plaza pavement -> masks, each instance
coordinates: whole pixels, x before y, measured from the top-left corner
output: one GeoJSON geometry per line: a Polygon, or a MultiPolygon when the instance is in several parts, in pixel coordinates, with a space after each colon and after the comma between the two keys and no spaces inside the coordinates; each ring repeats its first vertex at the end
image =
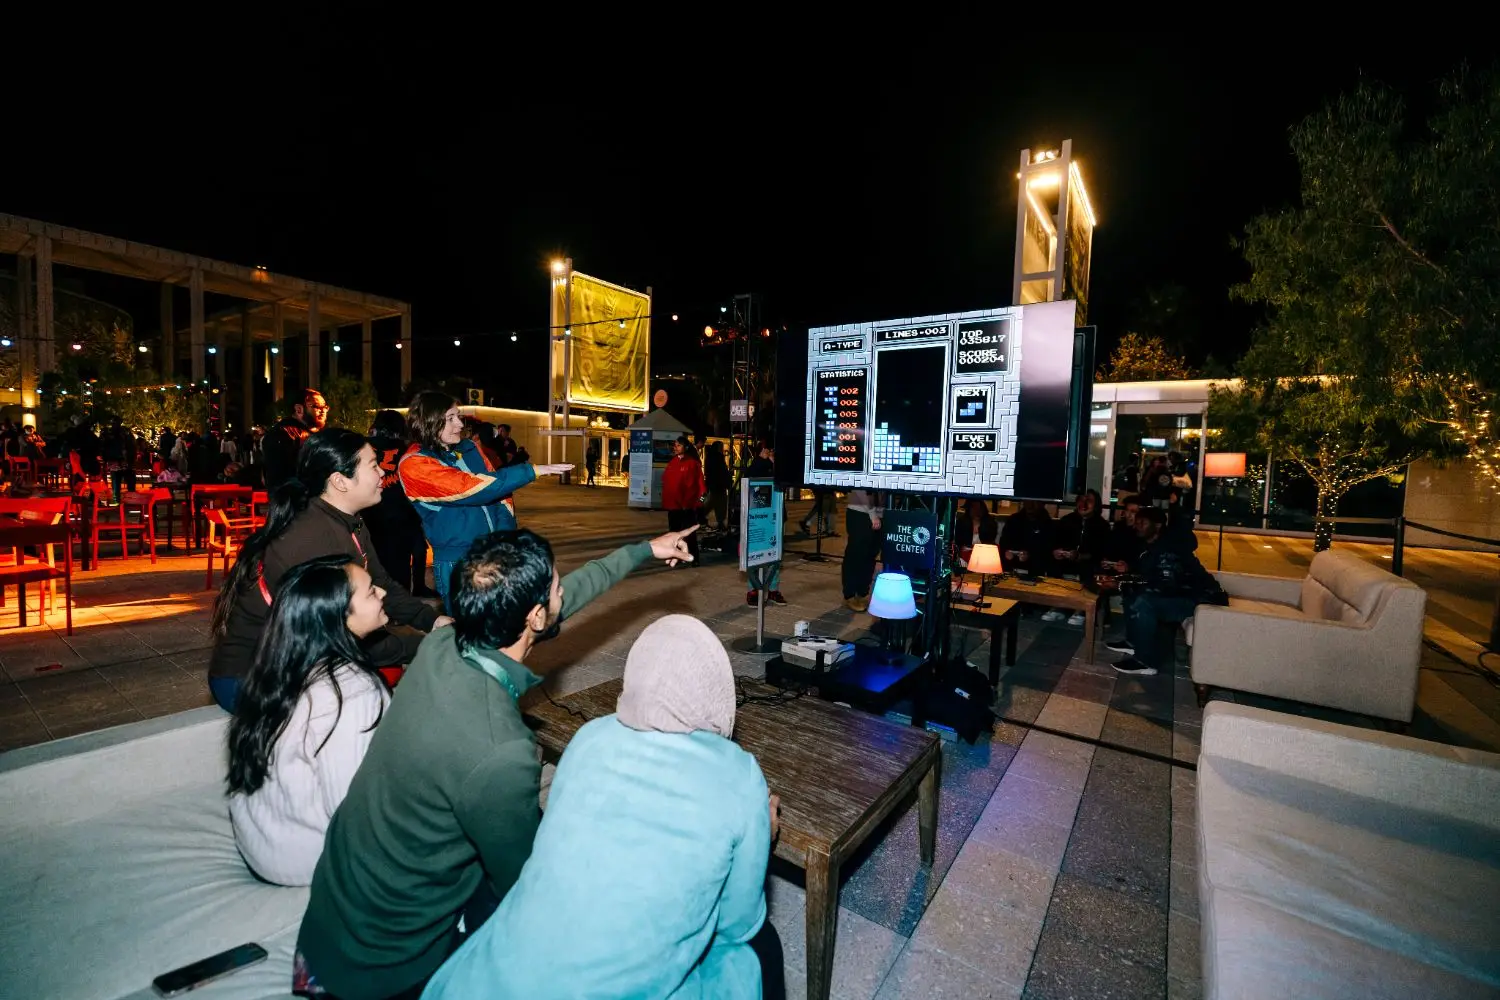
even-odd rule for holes
{"type": "MultiPolygon", "coordinates": [[[[995,707],[1002,720],[973,744],[944,741],[937,858],[930,870],[918,864],[916,810],[903,810],[845,869],[833,993],[844,1000],[905,997],[1187,998],[1201,995],[1193,799],[1201,717],[1182,657],[1176,670],[1153,678],[1116,677],[1101,646],[1097,661],[1081,649],[1082,631],[1029,616],[1022,621],[1018,663],[1005,672],[995,707]]],[[[101,569],[77,575],[74,636],[64,637],[60,613],[20,630],[12,597],[0,614],[0,751],[208,704],[205,671],[212,592],[204,590],[204,556],[162,555],[155,568],[142,558],[106,559],[101,569]]],[[[557,697],[621,675],[629,645],[650,620],[670,612],[693,614],[727,641],[754,634],[756,610],[746,605],[744,579],[728,556],[708,554],[697,569],[646,568],[570,620],[557,639],[538,648],[531,663],[557,697]]],[[[1500,693],[1473,670],[1476,637],[1487,633],[1496,569],[1495,556],[1408,550],[1407,574],[1430,589],[1429,624],[1414,735],[1500,750],[1500,693]]],[[[521,521],[551,539],[563,572],[621,544],[665,531],[665,515],[627,509],[624,490],[539,484],[518,495],[521,521]]],[[[767,610],[767,632],[785,636],[801,618],[822,632],[862,636],[873,621],[842,606],[838,561],[806,562],[794,551],[786,559],[781,586],[791,604],[767,610]]],[[[771,917],[786,947],[790,996],[804,995],[803,900],[798,873],[774,865],[769,887],[771,917]]],[[[1311,556],[1309,542],[1226,535],[1225,568],[1300,576],[1311,556]]],[[[1363,725],[1370,720],[1241,695],[1238,700],[1363,725]]],[[[984,633],[962,631],[959,640],[972,663],[987,662],[984,633]]],[[[765,658],[731,651],[737,673],[760,675],[765,658]]],[[[1212,567],[1218,538],[1205,532],[1200,554],[1212,567]]],[[[1388,548],[1350,546],[1375,562],[1388,548]]],[[[843,538],[829,538],[823,551],[838,556],[843,538]]],[[[793,503],[788,524],[793,528],[807,505],[793,503]]],[[[813,542],[793,537],[788,546],[811,552],[813,542]]]]}

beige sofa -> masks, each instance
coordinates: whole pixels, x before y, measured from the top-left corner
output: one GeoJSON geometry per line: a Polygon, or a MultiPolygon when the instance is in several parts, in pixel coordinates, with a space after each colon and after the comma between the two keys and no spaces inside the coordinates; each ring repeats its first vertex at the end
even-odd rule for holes
{"type": "Polygon", "coordinates": [[[1420,587],[1347,553],[1330,550],[1317,554],[1303,580],[1219,572],[1216,576],[1230,596],[1229,607],[1199,605],[1188,629],[1192,681],[1201,687],[1220,687],[1341,709],[1405,723],[1411,720],[1416,697],[1426,595],[1420,587]]]}
{"type": "Polygon", "coordinates": [[[289,997],[293,948],[307,900],[307,889],[271,886],[254,878],[236,850],[224,796],[226,714],[214,706],[0,754],[0,998],[111,1000],[153,997],[153,977],[242,943],[259,942],[269,953],[269,959],[190,994],[203,1000],[256,1000],[289,997]]]}
{"type": "Polygon", "coordinates": [[[1197,781],[1197,832],[1204,995],[1209,1000],[1332,1000],[1453,1000],[1500,996],[1500,756],[1215,701],[1205,711],[1197,781]]]}

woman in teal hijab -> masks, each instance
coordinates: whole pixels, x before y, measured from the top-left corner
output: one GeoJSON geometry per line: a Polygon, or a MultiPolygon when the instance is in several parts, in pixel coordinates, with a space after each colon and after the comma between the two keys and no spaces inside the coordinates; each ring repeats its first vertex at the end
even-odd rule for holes
{"type": "Polygon", "coordinates": [[[781,944],[766,919],[765,878],[779,811],[755,759],[732,742],[736,697],[733,671],[721,642],[703,623],[686,615],[669,615],[646,627],[629,652],[616,714],[589,721],[575,735],[559,764],[530,858],[499,908],[439,970],[423,994],[424,1000],[503,998],[657,997],[747,1000],[784,997],[781,944]]]}

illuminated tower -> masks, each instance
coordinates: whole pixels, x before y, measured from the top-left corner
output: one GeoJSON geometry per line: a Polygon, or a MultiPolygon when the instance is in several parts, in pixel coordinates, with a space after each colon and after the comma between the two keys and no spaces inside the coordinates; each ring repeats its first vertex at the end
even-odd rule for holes
{"type": "Polygon", "coordinates": [[[1086,326],[1092,237],[1096,221],[1078,166],[1071,156],[1071,140],[1064,140],[1060,150],[1022,151],[1020,158],[1013,302],[1019,305],[1073,298],[1077,304],[1076,323],[1086,326]]]}

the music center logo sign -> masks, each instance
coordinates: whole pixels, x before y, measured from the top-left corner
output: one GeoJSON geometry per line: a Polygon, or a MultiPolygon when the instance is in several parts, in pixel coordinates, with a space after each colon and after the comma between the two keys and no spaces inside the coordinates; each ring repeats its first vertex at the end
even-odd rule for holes
{"type": "Polygon", "coordinates": [[[883,560],[886,566],[898,568],[910,573],[924,573],[934,567],[936,551],[936,519],[933,513],[926,511],[888,511],[883,514],[882,520],[885,536],[883,544],[883,560]]]}

